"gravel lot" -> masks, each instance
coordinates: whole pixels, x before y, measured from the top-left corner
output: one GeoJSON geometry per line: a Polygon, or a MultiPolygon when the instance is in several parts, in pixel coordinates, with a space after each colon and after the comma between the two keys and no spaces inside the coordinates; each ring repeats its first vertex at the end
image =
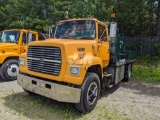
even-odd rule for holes
{"type": "MultiPolygon", "coordinates": [[[[127,116],[131,119],[136,120],[160,120],[160,84],[154,84],[144,83],[135,81],[131,81],[129,82],[123,82],[112,88],[105,90],[101,95],[97,105],[96,109],[101,106],[105,107],[105,109],[114,111],[114,110],[119,112],[127,116]]],[[[0,120],[23,120],[46,119],[40,115],[36,109],[27,107],[28,103],[32,105],[32,100],[29,99],[30,96],[26,93],[23,90],[17,83],[17,81],[4,82],[0,77],[0,120]]],[[[50,114],[50,118],[52,120],[57,119],[63,119],[63,117],[62,116],[57,114],[56,116],[52,114],[50,114]]],[[[47,114],[44,110],[48,108],[41,108],[37,107],[42,113],[47,114]]],[[[76,118],[79,119],[83,119],[81,118],[76,118]]],[[[48,120],[49,118],[45,118],[48,120]]],[[[58,102],[54,103],[57,104],[58,102]]]]}

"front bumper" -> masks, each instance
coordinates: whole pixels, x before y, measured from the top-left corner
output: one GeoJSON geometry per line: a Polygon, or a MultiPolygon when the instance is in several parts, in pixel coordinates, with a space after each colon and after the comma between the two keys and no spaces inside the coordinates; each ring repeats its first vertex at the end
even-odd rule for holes
{"type": "Polygon", "coordinates": [[[79,88],[75,88],[64,85],[61,85],[59,84],[46,81],[42,80],[44,79],[38,79],[33,77],[25,76],[27,75],[18,74],[17,79],[17,83],[23,88],[34,93],[36,93],[49,98],[62,102],[79,103],[80,101],[81,93],[81,89],[79,88]]]}

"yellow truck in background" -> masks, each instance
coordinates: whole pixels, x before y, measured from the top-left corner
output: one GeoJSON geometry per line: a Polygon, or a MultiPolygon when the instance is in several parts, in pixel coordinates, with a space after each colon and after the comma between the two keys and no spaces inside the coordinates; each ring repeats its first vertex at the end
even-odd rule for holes
{"type": "Polygon", "coordinates": [[[63,21],[58,22],[55,26],[54,39],[47,39],[44,41],[33,42],[29,43],[26,53],[21,54],[19,60],[19,67],[20,71],[17,78],[18,83],[26,92],[39,94],[58,101],[63,102],[75,103],[75,108],[81,112],[87,112],[92,110],[95,108],[101,90],[105,89],[106,87],[110,87],[116,84],[122,80],[128,81],[130,78],[132,70],[132,63],[134,60],[133,56],[134,52],[125,50],[125,42],[118,38],[118,35],[116,34],[117,28],[117,22],[105,23],[98,20],[94,18],[90,18],[82,19],[78,19],[71,19],[63,21]]]}
{"type": "MultiPolygon", "coordinates": [[[[9,29],[11,30],[7,30],[1,31],[0,36],[0,76],[5,80],[13,80],[17,79],[17,75],[19,71],[18,64],[19,66],[19,55],[22,53],[26,52],[27,46],[28,43],[32,41],[38,41],[40,35],[35,31],[28,30],[22,29],[9,29]]],[[[42,35],[41,34],[41,39],[44,39],[42,35]]]]}

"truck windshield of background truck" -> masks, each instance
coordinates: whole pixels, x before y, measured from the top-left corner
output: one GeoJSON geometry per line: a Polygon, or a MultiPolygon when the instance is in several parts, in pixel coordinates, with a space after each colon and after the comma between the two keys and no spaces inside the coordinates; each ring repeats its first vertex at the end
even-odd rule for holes
{"type": "Polygon", "coordinates": [[[96,35],[95,31],[96,31],[95,25],[95,21],[91,20],[76,20],[72,21],[69,21],[57,23],[55,30],[55,33],[54,38],[59,39],[79,39],[90,40],[94,40],[96,36],[94,35],[96,35]]]}
{"type": "Polygon", "coordinates": [[[0,42],[7,43],[17,43],[18,45],[19,34],[20,36],[20,31],[3,31],[0,35],[0,42]]]}

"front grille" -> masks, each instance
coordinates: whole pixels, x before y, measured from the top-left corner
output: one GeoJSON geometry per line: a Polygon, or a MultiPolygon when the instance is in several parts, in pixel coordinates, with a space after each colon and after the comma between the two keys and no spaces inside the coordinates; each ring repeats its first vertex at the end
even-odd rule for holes
{"type": "Polygon", "coordinates": [[[59,47],[45,46],[29,46],[28,49],[27,62],[28,60],[28,69],[31,71],[39,72],[42,73],[49,74],[57,76],[59,75],[61,67],[61,51],[59,47]]]}

